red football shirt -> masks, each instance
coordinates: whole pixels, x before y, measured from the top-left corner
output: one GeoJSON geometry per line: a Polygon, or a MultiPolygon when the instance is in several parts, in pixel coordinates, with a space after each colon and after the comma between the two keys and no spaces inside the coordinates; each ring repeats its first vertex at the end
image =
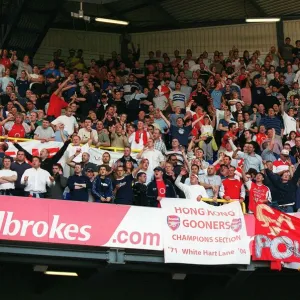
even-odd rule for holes
{"type": "Polygon", "coordinates": [[[67,107],[68,105],[68,103],[66,102],[60,97],[54,94],[52,94],[50,98],[49,107],[48,106],[47,116],[53,116],[56,118],[60,116],[61,115],[61,111],[62,109],[67,107]]]}
{"type": "Polygon", "coordinates": [[[14,124],[11,129],[8,133],[8,137],[15,137],[24,138],[25,136],[25,129],[23,125],[21,124],[14,124]]]}
{"type": "MultiPolygon", "coordinates": [[[[158,197],[164,198],[166,194],[166,186],[163,180],[159,181],[158,179],[156,182],[158,193],[158,197]]],[[[161,207],[160,202],[158,203],[158,207],[161,207]]]]}

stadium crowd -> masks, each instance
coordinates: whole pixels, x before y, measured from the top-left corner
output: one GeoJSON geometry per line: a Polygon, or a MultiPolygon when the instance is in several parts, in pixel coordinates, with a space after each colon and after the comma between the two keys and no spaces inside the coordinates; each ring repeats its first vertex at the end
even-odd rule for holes
{"type": "Polygon", "coordinates": [[[149,58],[141,63],[139,45],[128,50],[128,56],[124,57],[114,51],[109,59],[91,60],[88,66],[83,57],[83,50],[70,49],[68,60],[61,59],[61,49],[54,53],[53,60],[42,67],[33,64],[27,54],[21,59],[16,51],[1,50],[0,59],[0,128],[3,141],[0,145],[0,155],[2,162],[0,173],[0,194],[5,195],[136,205],[160,207],[160,200],[164,197],[191,198],[200,201],[206,198],[213,199],[212,205],[218,205],[217,198],[246,202],[248,211],[254,211],[256,203],[265,203],[286,212],[292,212],[300,209],[300,190],[298,186],[300,150],[299,116],[300,112],[300,40],[293,47],[288,36],[279,51],[273,46],[264,58],[257,49],[253,54],[233,47],[227,55],[216,50],[211,59],[205,51],[196,59],[189,48],[182,57],[176,49],[171,56],[158,50],[149,52],[149,58]],[[114,147],[123,149],[119,159],[112,161],[110,151],[104,152],[97,164],[91,161],[89,147],[114,147]],[[37,139],[46,146],[36,156],[24,149],[17,138],[37,139]],[[52,141],[63,142],[62,148],[52,157],[47,149],[47,143],[52,141]],[[65,178],[62,165],[58,163],[66,151],[68,157],[66,164],[72,169],[71,176],[65,178]],[[12,158],[4,152],[8,150],[7,136],[18,150],[16,157],[12,158]]]}

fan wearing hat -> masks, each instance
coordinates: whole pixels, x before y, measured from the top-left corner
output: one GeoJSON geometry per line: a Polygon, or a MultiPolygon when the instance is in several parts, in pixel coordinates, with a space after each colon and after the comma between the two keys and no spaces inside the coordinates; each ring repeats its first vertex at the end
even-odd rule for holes
{"type": "Polygon", "coordinates": [[[160,201],[164,198],[176,198],[176,194],[175,189],[173,185],[169,180],[165,179],[163,179],[163,168],[162,168],[158,166],[154,168],[154,179],[148,184],[147,189],[147,199],[150,206],[155,207],[161,207],[160,205],[160,201]]]}
{"type": "Polygon", "coordinates": [[[277,160],[273,162],[273,173],[275,173],[281,176],[285,171],[288,171],[291,165],[290,155],[288,150],[287,149],[283,149],[280,154],[280,158],[277,160]]]}
{"type": "Polygon", "coordinates": [[[183,168],[180,173],[175,182],[175,184],[178,188],[184,192],[186,198],[194,200],[201,201],[202,198],[208,198],[208,196],[204,187],[199,184],[199,179],[198,175],[194,174],[190,174],[190,185],[185,184],[181,182],[182,176],[188,175],[187,174],[187,170],[183,168]]]}

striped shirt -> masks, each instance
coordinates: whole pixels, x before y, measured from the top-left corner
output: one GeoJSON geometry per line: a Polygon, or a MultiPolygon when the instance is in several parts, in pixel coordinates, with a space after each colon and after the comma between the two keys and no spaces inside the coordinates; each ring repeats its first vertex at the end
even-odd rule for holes
{"type": "Polygon", "coordinates": [[[126,102],[129,102],[131,100],[131,96],[133,93],[131,92],[131,88],[134,87],[140,89],[141,89],[141,85],[140,87],[139,83],[135,82],[127,82],[123,85],[124,91],[124,98],[126,102]]]}
{"type": "Polygon", "coordinates": [[[185,103],[187,99],[185,94],[179,91],[174,91],[170,94],[170,98],[172,102],[174,107],[178,106],[182,109],[185,109],[186,106],[185,103]]]}
{"type": "Polygon", "coordinates": [[[276,133],[276,135],[281,135],[281,130],[283,127],[282,122],[276,117],[272,117],[266,116],[266,117],[261,119],[260,124],[260,125],[264,125],[267,129],[274,128],[276,133]]]}

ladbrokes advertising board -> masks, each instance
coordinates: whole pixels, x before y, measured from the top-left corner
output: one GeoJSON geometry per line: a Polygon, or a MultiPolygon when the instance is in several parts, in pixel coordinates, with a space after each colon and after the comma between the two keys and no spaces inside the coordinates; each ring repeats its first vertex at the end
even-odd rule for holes
{"type": "Polygon", "coordinates": [[[94,246],[116,247],[155,250],[163,250],[161,222],[155,220],[161,220],[161,210],[153,208],[148,208],[128,206],[55,200],[15,197],[0,196],[0,239],[4,240],[25,241],[45,243],[55,243],[94,246]]]}

